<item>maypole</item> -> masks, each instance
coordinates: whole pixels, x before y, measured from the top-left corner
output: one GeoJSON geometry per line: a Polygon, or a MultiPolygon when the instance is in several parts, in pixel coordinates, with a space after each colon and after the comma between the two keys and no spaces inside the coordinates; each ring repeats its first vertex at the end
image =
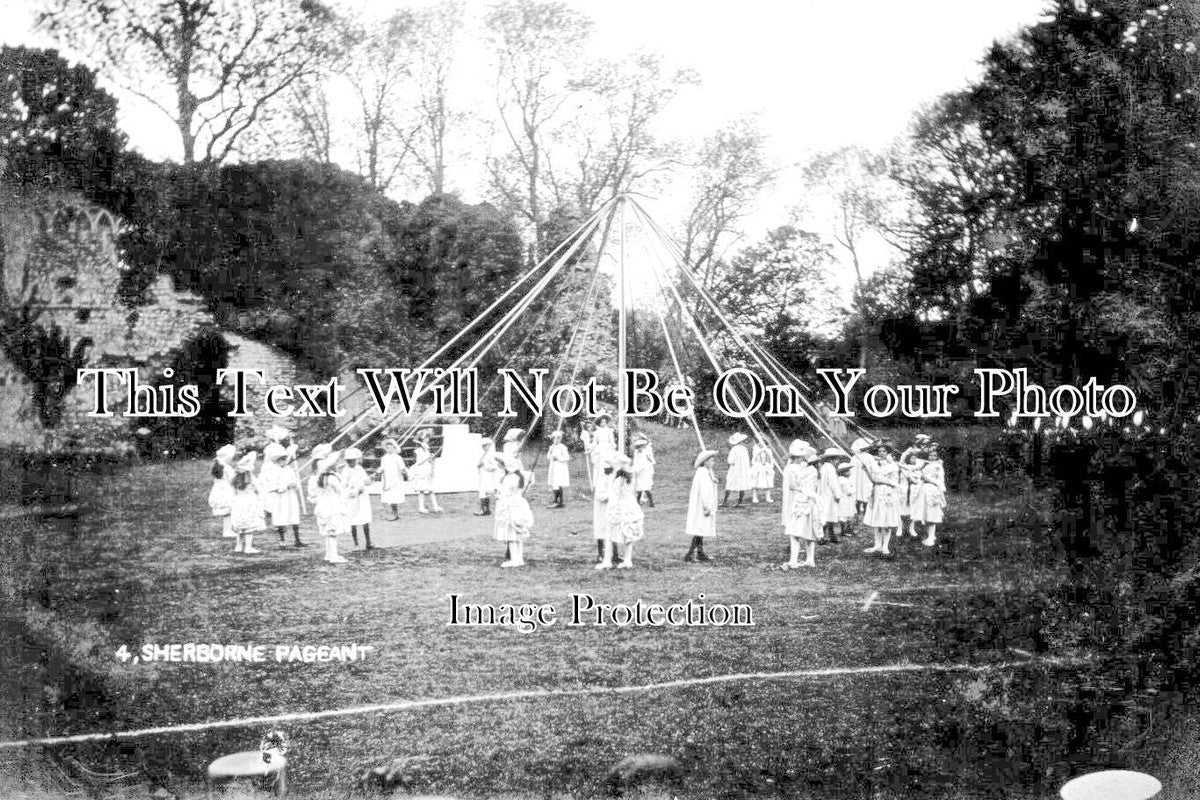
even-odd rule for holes
{"type": "Polygon", "coordinates": [[[623,194],[621,200],[621,236],[618,271],[619,275],[618,353],[617,376],[617,452],[624,454],[626,450],[626,416],[624,383],[626,371],[627,317],[626,301],[627,303],[626,244],[628,233],[626,215],[628,200],[623,194]]]}

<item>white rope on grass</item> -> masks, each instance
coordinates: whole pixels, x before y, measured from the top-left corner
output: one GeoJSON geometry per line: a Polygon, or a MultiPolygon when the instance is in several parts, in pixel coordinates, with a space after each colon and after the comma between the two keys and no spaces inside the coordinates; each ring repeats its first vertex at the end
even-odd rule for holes
{"type": "Polygon", "coordinates": [[[925,664],[903,663],[875,666],[841,667],[775,672],[737,673],[635,685],[552,690],[530,690],[405,701],[316,711],[246,717],[197,723],[154,727],[125,731],[0,741],[0,750],[21,748],[122,740],[172,734],[199,732],[218,729],[298,722],[429,708],[527,700],[588,696],[621,695],[750,681],[800,680],[843,676],[900,674],[925,672],[942,674],[961,673],[981,674],[1036,666],[1075,667],[1093,663],[1094,659],[1046,657],[988,664],[925,664]]]}

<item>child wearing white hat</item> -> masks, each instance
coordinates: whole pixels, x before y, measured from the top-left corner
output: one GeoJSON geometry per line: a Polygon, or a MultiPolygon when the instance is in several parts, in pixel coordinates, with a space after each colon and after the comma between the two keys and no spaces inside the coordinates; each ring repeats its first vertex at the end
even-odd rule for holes
{"type": "Polygon", "coordinates": [[[413,479],[418,496],[418,512],[422,514],[443,512],[433,491],[434,467],[435,455],[430,445],[431,431],[427,428],[419,431],[415,438],[414,461],[408,472],[413,479]],[[429,504],[428,510],[426,506],[427,500],[429,504]]]}
{"type": "Polygon", "coordinates": [[[317,465],[314,485],[315,493],[314,508],[319,532],[325,541],[324,560],[329,563],[346,563],[347,560],[338,553],[337,540],[338,536],[349,528],[350,512],[348,499],[342,474],[345,467],[342,451],[333,451],[324,457],[317,465]]]}
{"type": "Polygon", "coordinates": [[[531,534],[533,523],[532,511],[524,495],[526,489],[530,484],[529,475],[523,471],[521,463],[515,456],[507,455],[501,457],[505,474],[501,479],[497,498],[493,539],[505,543],[508,557],[500,566],[508,568],[525,566],[524,544],[531,534]]]}
{"type": "Polygon", "coordinates": [[[851,479],[854,486],[854,494],[857,513],[863,515],[871,498],[874,485],[871,475],[876,463],[874,457],[869,453],[870,444],[865,438],[859,437],[851,444],[852,464],[851,479]]]}
{"type": "Polygon", "coordinates": [[[281,544],[286,541],[286,528],[291,526],[295,547],[299,548],[308,546],[300,538],[301,503],[299,477],[294,465],[296,448],[294,444],[286,446],[278,442],[271,442],[264,450],[264,463],[258,480],[264,493],[264,504],[271,516],[271,523],[275,528],[281,544]]]}
{"type": "Polygon", "coordinates": [[[556,430],[551,433],[551,443],[547,452],[548,471],[547,481],[552,494],[549,508],[565,508],[565,490],[570,484],[569,470],[570,454],[568,448],[563,442],[563,434],[561,430],[556,430]]]}
{"type": "Polygon", "coordinates": [[[382,484],[381,503],[390,509],[390,515],[386,519],[394,521],[399,519],[398,506],[406,502],[404,483],[408,475],[407,466],[400,454],[399,443],[393,438],[388,438],[383,441],[384,454],[380,459],[379,476],[382,484]]]}
{"type": "Polygon", "coordinates": [[[222,538],[235,538],[232,527],[231,508],[234,495],[232,481],[236,471],[232,461],[237,449],[231,444],[226,444],[217,450],[211,472],[213,483],[208,499],[212,515],[222,520],[222,538]]]}
{"type": "Polygon", "coordinates": [[[752,486],[750,471],[750,455],[744,444],[748,437],[740,431],[729,437],[728,442],[731,446],[727,458],[728,469],[725,480],[725,493],[720,507],[728,507],[730,492],[738,491],[738,500],[735,507],[743,506],[745,492],[751,490],[752,486]]]}
{"type": "Polygon", "coordinates": [[[788,569],[797,569],[802,566],[815,567],[815,555],[816,543],[820,530],[817,508],[819,478],[815,465],[819,459],[814,448],[803,440],[794,440],[789,447],[789,462],[783,472],[782,515],[785,534],[789,539],[789,559],[783,566],[788,569]],[[798,559],[802,542],[806,552],[806,560],[801,564],[798,559]]]}
{"type": "Polygon", "coordinates": [[[931,442],[926,453],[927,459],[920,471],[921,488],[917,496],[917,502],[913,512],[913,518],[924,525],[926,534],[922,544],[931,547],[936,544],[936,527],[943,521],[946,502],[946,493],[944,467],[937,444],[931,442]]]}
{"type": "Polygon", "coordinates": [[[608,543],[608,523],[607,519],[609,495],[613,473],[611,457],[615,451],[604,451],[597,449],[592,454],[594,471],[592,484],[593,494],[593,535],[597,548],[597,566],[608,560],[611,567],[612,553],[608,543]]]}
{"type": "Polygon", "coordinates": [[[620,569],[631,569],[634,544],[644,538],[644,515],[635,493],[631,459],[622,453],[613,453],[610,460],[613,470],[609,486],[606,520],[607,530],[605,557],[595,569],[606,569],[612,566],[614,549],[619,546],[623,549],[623,558],[616,566],[620,569]]]}
{"type": "Polygon", "coordinates": [[[231,504],[231,528],[236,537],[235,553],[256,554],[262,552],[253,547],[254,534],[266,528],[265,514],[253,473],[258,453],[251,451],[236,462],[235,473],[231,483],[234,494],[231,504]]]}
{"type": "Polygon", "coordinates": [[[838,503],[838,519],[841,524],[841,530],[843,534],[853,533],[853,524],[857,513],[852,476],[853,465],[851,461],[843,461],[837,465],[838,478],[841,494],[838,503]]]}
{"type": "Polygon", "coordinates": [[[482,451],[478,466],[478,479],[477,488],[480,507],[475,516],[487,516],[491,514],[491,505],[498,491],[503,472],[503,468],[500,458],[495,451],[494,443],[489,439],[483,439],[482,444],[482,451]]]}
{"type": "Polygon", "coordinates": [[[760,436],[754,443],[751,458],[752,505],[759,503],[759,491],[764,492],[766,504],[773,504],[773,492],[775,467],[770,449],[760,436]]]}
{"type": "Polygon", "coordinates": [[[897,452],[890,443],[877,443],[874,448],[879,458],[877,466],[870,472],[873,485],[873,491],[863,519],[865,525],[875,529],[875,544],[863,552],[878,553],[884,556],[890,555],[890,543],[893,533],[898,529],[900,522],[897,494],[899,483],[899,468],[896,458],[897,452]]]}
{"type": "Polygon", "coordinates": [[[633,439],[633,448],[632,469],[636,499],[639,505],[644,497],[648,507],[654,508],[653,490],[656,462],[652,443],[644,434],[640,433],[633,439]]]}
{"type": "Polygon", "coordinates": [[[691,539],[691,544],[684,560],[690,562],[694,560],[707,562],[711,560],[704,551],[703,545],[705,539],[716,535],[717,481],[712,469],[712,461],[718,454],[716,450],[706,449],[700,452],[694,461],[694,473],[689,498],[685,532],[691,539]]]}
{"type": "Polygon", "coordinates": [[[370,479],[361,463],[362,453],[360,449],[352,447],[345,450],[344,455],[346,462],[344,477],[346,488],[346,495],[349,501],[350,531],[354,547],[358,546],[358,527],[362,528],[364,539],[364,549],[368,551],[373,549],[370,537],[370,526],[372,519],[372,509],[369,491],[370,479]]]}

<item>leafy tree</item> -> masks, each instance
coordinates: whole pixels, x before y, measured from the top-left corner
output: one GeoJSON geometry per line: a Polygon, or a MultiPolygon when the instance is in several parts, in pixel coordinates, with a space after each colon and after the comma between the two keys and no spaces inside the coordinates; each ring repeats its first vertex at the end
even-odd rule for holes
{"type": "Polygon", "coordinates": [[[131,0],[46,0],[38,21],[50,34],[93,57],[101,66],[101,71],[166,115],[179,131],[183,162],[221,163],[237,150],[240,139],[258,123],[271,105],[307,72],[322,48],[322,28],[331,15],[317,0],[161,0],[148,3],[131,0]]]}
{"type": "Polygon", "coordinates": [[[113,184],[115,165],[126,144],[126,139],[117,126],[117,100],[97,86],[95,74],[82,64],[72,65],[55,51],[5,46],[0,49],[0,155],[6,163],[2,172],[10,179],[23,183],[86,191],[90,195],[101,194],[113,184]]]}

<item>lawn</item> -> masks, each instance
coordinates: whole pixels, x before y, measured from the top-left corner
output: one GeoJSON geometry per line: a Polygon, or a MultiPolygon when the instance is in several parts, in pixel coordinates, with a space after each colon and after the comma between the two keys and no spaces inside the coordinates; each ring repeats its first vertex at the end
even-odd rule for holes
{"type": "MultiPolygon", "coordinates": [[[[532,489],[536,524],[524,569],[500,569],[502,546],[491,541],[490,521],[472,516],[474,496],[445,497],[446,515],[419,517],[410,501],[397,523],[377,522],[377,540],[394,546],[350,553],[348,565],[325,565],[316,547],[296,551],[264,536],[259,556],[235,555],[207,511],[208,464],[184,461],[142,465],[83,479],[85,511],[74,521],[17,518],[6,529],[5,597],[21,601],[22,636],[42,655],[20,673],[28,686],[37,670],[47,687],[23,693],[22,723],[8,726],[7,735],[59,735],[518,691],[597,690],[280,723],[290,738],[294,796],[342,796],[363,769],[393,758],[406,758],[411,790],[474,797],[583,797],[601,794],[607,768],[629,753],[677,755],[686,769],[683,797],[1045,797],[1082,768],[1132,765],[1149,756],[1154,722],[1132,712],[1115,667],[1093,648],[1086,620],[1064,612],[1053,598],[1064,577],[1057,569],[1041,499],[1030,487],[1001,483],[953,496],[938,548],[905,537],[888,560],[863,554],[865,533],[819,547],[816,570],[782,571],[786,550],[776,503],[721,511],[710,564],[684,564],[683,520],[695,446],[690,432],[648,426],[660,462],[655,497],[633,571],[595,572],[590,500],[578,454],[566,510],[547,510],[544,486],[532,489]],[[588,593],[599,603],[674,603],[696,598],[753,607],[754,627],[548,627],[526,634],[507,627],[448,627],[451,592],[472,603],[567,605],[571,593],[588,593]],[[352,663],[136,664],[118,658],[119,647],[188,642],[372,646],[367,660],[352,663]],[[602,690],[737,673],[775,673],[830,669],[834,674],[689,685],[620,694],[602,690]],[[905,672],[857,673],[835,670],[906,664],[905,672]]],[[[195,781],[217,754],[255,747],[267,724],[137,738],[117,744],[54,748],[98,770],[132,763],[156,780],[195,781]]],[[[317,543],[311,517],[302,535],[317,543]]]]}

